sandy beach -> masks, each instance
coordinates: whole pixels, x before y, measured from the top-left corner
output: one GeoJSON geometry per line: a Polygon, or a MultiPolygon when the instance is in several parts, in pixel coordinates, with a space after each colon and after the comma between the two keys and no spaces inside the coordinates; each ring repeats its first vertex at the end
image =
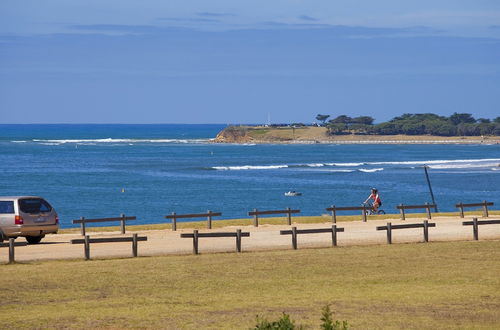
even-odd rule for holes
{"type": "MultiPolygon", "coordinates": [[[[68,259],[79,259],[84,257],[83,245],[79,244],[75,245],[70,244],[70,240],[83,237],[78,234],[57,234],[48,236],[38,245],[27,245],[22,237],[16,241],[15,253],[16,261],[27,262],[43,260],[68,259]]],[[[175,255],[192,254],[192,239],[180,238],[181,233],[193,232],[185,228],[174,232],[170,230],[158,230],[136,231],[132,228],[125,236],[130,236],[134,233],[148,237],[148,241],[139,243],[138,256],[175,255]]],[[[291,229],[288,225],[260,225],[259,227],[247,226],[230,227],[208,230],[200,230],[200,232],[234,232],[238,228],[250,233],[250,237],[242,239],[242,252],[249,251],[291,249],[291,235],[280,235],[279,230],[291,229]]],[[[375,227],[386,225],[388,221],[393,224],[410,223],[422,223],[423,219],[392,220],[370,220],[366,223],[361,221],[341,222],[337,223],[338,227],[346,228],[344,233],[338,233],[338,246],[386,244],[386,231],[377,231],[375,227]]],[[[430,242],[447,241],[473,241],[472,226],[461,226],[464,219],[457,217],[435,217],[430,222],[436,223],[436,227],[428,229],[430,242]]],[[[131,243],[101,243],[91,245],[91,258],[107,258],[128,257],[132,256],[131,243]]],[[[199,253],[230,252],[235,252],[235,238],[200,238],[199,253]]],[[[332,245],[331,234],[304,234],[298,236],[298,248],[327,247],[332,245]]],[[[423,229],[417,229],[393,230],[393,244],[423,242],[423,229]]],[[[482,225],[479,230],[479,240],[495,240],[500,239],[500,225],[482,225]]],[[[331,228],[331,223],[294,224],[298,229],[315,228],[331,228]]],[[[8,245],[5,241],[1,246],[0,253],[0,262],[8,262],[8,245]]],[[[118,237],[123,235],[118,232],[105,232],[91,233],[90,237],[118,237]]],[[[473,219],[469,217],[464,220],[473,219]]]]}

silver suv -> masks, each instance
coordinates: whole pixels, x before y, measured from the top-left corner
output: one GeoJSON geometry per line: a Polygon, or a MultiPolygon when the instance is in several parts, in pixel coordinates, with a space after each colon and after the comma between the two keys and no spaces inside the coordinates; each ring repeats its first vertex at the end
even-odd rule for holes
{"type": "Polygon", "coordinates": [[[20,236],[25,237],[29,244],[38,244],[46,234],[53,233],[57,233],[59,226],[58,216],[55,210],[47,201],[40,197],[34,196],[20,196],[6,197],[0,196],[0,242],[9,238],[16,238],[20,236]]]}

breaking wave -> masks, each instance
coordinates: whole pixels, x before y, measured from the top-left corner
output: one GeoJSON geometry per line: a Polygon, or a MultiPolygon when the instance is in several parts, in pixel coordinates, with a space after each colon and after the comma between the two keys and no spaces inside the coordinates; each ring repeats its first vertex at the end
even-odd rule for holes
{"type": "Polygon", "coordinates": [[[86,145],[95,144],[116,144],[151,143],[168,143],[191,144],[209,143],[212,139],[126,139],[106,138],[104,139],[35,139],[28,141],[10,141],[16,143],[21,143],[32,142],[42,144],[58,145],[69,144],[82,144],[86,145]]]}
{"type": "Polygon", "coordinates": [[[493,159],[471,159],[449,160],[406,161],[388,162],[372,162],[318,163],[294,164],[264,165],[246,165],[224,166],[215,166],[209,168],[216,170],[270,170],[290,168],[334,168],[332,169],[324,169],[324,171],[333,172],[349,172],[358,171],[368,173],[383,171],[385,167],[376,167],[376,165],[385,165],[391,168],[403,168],[414,169],[427,164],[431,169],[465,169],[469,168],[474,169],[485,168],[489,168],[493,169],[500,166],[500,159],[493,159]],[[337,167],[349,167],[357,169],[334,169],[337,167]],[[365,165],[368,168],[358,168],[365,165]]]}
{"type": "Polygon", "coordinates": [[[371,173],[375,172],[382,171],[385,169],[383,168],[374,168],[372,169],[358,169],[358,171],[362,172],[371,173]]]}

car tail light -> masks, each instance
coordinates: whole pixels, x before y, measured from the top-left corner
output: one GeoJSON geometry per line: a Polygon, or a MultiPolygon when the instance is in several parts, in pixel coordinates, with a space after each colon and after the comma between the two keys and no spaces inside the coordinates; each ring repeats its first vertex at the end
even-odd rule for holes
{"type": "Polygon", "coordinates": [[[23,224],[24,222],[21,216],[16,215],[15,218],[15,224],[23,224]]]}
{"type": "Polygon", "coordinates": [[[57,215],[56,215],[55,219],[55,223],[58,224],[59,224],[59,219],[57,215]]]}

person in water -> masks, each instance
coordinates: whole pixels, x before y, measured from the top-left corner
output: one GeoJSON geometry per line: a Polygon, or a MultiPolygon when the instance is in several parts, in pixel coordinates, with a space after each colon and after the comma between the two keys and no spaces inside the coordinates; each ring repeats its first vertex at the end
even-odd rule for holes
{"type": "Polygon", "coordinates": [[[375,213],[379,210],[378,209],[382,204],[380,197],[376,188],[372,188],[371,191],[371,193],[365,201],[364,203],[367,203],[371,198],[373,201],[373,209],[375,213]]]}

